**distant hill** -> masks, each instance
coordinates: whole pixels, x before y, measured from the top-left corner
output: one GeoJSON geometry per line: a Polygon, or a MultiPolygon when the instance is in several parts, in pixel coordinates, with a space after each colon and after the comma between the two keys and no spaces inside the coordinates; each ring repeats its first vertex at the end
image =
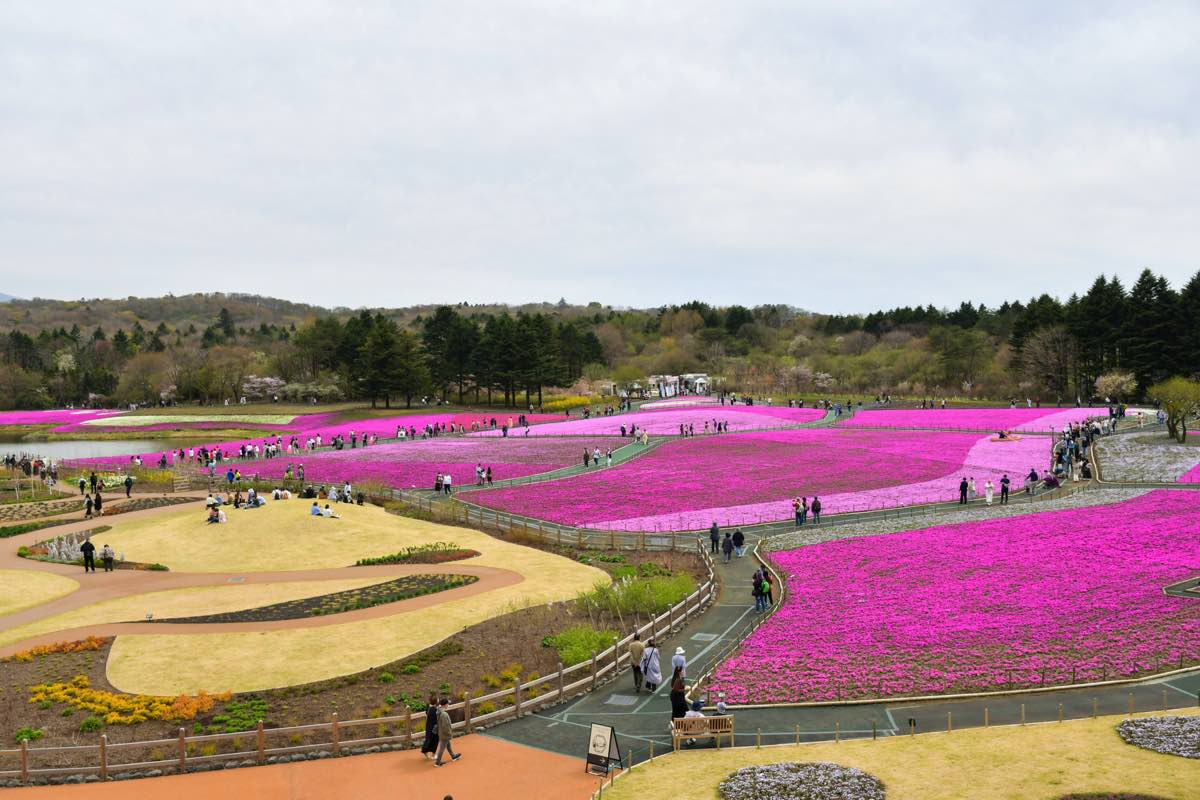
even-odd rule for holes
{"type": "Polygon", "coordinates": [[[8,302],[14,300],[19,299],[14,296],[3,293],[0,293],[0,303],[8,302]]]}

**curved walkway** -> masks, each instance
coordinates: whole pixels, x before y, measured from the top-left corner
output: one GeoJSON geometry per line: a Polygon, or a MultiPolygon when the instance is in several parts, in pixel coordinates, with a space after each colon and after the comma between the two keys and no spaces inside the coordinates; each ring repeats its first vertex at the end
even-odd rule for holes
{"type": "Polygon", "coordinates": [[[544,752],[479,734],[454,739],[454,748],[463,758],[437,769],[416,751],[404,751],[136,780],[126,780],[82,785],[40,786],[0,790],[0,797],[16,800],[155,800],[210,800],[215,797],[286,800],[441,800],[449,795],[456,800],[531,800],[551,797],[557,800],[587,800],[599,788],[599,778],[586,774],[581,758],[544,752]]]}
{"type": "MultiPolygon", "coordinates": [[[[0,617],[0,630],[10,629],[100,603],[149,593],[179,589],[368,578],[379,578],[379,582],[408,575],[450,572],[478,577],[477,582],[441,592],[343,613],[283,620],[240,623],[171,623],[117,622],[58,629],[0,646],[0,658],[36,645],[94,636],[113,636],[124,633],[163,634],[230,633],[318,627],[384,617],[429,607],[522,583],[523,576],[512,570],[470,564],[470,560],[433,565],[384,565],[278,572],[238,573],[192,573],[137,570],[85,573],[77,566],[26,559],[16,555],[17,549],[49,538],[90,529],[109,522],[102,519],[75,522],[0,540],[0,568],[47,572],[71,577],[80,582],[80,589],[56,599],[0,617]]],[[[190,507],[203,509],[203,500],[192,504],[181,504],[118,515],[112,522],[171,512],[190,507]]]]}

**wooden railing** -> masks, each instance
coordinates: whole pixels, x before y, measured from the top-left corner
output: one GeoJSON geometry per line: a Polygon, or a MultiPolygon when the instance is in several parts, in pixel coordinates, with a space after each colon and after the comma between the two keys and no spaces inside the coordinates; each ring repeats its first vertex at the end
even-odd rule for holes
{"type": "MultiPolygon", "coordinates": [[[[184,772],[191,766],[231,761],[261,764],[274,757],[324,750],[334,756],[347,754],[355,749],[382,745],[410,747],[423,736],[423,713],[409,710],[404,714],[344,721],[334,712],[326,722],[277,728],[264,728],[261,720],[254,731],[190,735],[181,727],[176,737],[149,741],[109,742],[107,735],[100,735],[94,744],[37,747],[23,741],[19,748],[0,750],[0,779],[28,781],[68,775],[97,775],[104,780],[114,773],[154,770],[184,772]],[[206,755],[191,754],[197,745],[253,740],[254,748],[206,755]],[[120,761],[119,754],[128,750],[150,749],[169,750],[172,756],[139,761],[120,761]],[[319,740],[268,748],[267,738],[315,734],[319,740]],[[353,732],[372,725],[378,730],[403,726],[401,731],[386,735],[358,736],[353,732]],[[38,761],[61,761],[65,756],[81,763],[69,766],[37,766],[38,761]]],[[[462,733],[521,716],[591,690],[629,665],[628,644],[634,639],[631,633],[583,662],[565,668],[560,662],[555,672],[481,696],[459,693],[459,699],[448,706],[455,731],[462,733]],[[484,704],[497,707],[481,714],[484,704]]],[[[708,577],[697,590],[636,630],[643,640],[666,637],[685,626],[711,602],[719,590],[711,558],[703,547],[699,549],[708,577]]]]}

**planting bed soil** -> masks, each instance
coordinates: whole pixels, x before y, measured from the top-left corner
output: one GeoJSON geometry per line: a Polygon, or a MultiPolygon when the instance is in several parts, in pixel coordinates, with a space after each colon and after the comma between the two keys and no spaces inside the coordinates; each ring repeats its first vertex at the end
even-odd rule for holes
{"type": "Polygon", "coordinates": [[[334,614],[390,603],[468,585],[478,580],[477,576],[448,574],[407,575],[387,582],[325,595],[305,598],[234,612],[165,619],[152,619],[149,623],[230,623],[276,621],[334,614]]]}
{"type": "Polygon", "coordinates": [[[0,505],[0,521],[12,522],[35,519],[80,511],[84,506],[83,500],[72,498],[28,503],[0,505]]]}

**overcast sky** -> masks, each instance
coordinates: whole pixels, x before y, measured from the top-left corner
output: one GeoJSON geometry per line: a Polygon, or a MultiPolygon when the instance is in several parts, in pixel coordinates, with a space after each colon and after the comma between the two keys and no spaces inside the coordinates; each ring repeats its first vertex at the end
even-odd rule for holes
{"type": "Polygon", "coordinates": [[[1200,5],[1194,2],[725,2],[301,2],[70,2],[7,0],[0,16],[0,293],[66,298],[216,291],[255,292],[325,305],[394,306],[423,302],[558,300],[643,307],[698,298],[718,304],[786,303],[818,311],[847,312],[909,304],[953,305],[1084,289],[1101,270],[1131,281],[1147,265],[1179,285],[1200,267],[1200,5]]]}

